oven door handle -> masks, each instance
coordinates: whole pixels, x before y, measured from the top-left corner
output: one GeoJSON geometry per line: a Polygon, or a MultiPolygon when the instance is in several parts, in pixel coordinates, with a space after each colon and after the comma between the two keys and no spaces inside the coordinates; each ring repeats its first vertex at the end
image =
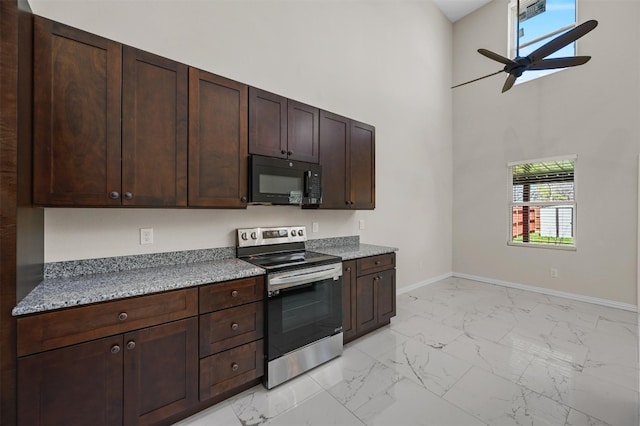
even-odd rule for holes
{"type": "Polygon", "coordinates": [[[268,277],[268,291],[280,290],[314,282],[330,279],[337,280],[342,274],[342,263],[333,265],[313,268],[301,271],[295,273],[289,272],[281,275],[277,274],[273,276],[268,277]]]}

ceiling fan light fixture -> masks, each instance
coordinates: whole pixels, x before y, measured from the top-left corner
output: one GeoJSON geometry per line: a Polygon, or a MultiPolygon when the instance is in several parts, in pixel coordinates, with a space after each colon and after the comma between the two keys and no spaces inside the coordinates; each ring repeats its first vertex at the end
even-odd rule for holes
{"type": "MultiPolygon", "coordinates": [[[[519,57],[519,42],[514,59],[510,59],[482,47],[478,52],[488,58],[503,64],[504,68],[500,71],[453,86],[455,88],[492,76],[504,71],[509,75],[503,86],[502,94],[512,88],[517,78],[527,71],[532,70],[546,70],[572,67],[582,65],[590,60],[591,56],[579,56],[544,59],[580,38],[596,28],[599,23],[595,20],[588,20],[551,40],[524,57],[519,57]]],[[[546,10],[546,0],[517,0],[517,10],[518,22],[528,19],[546,10]],[[521,17],[520,9],[521,5],[525,7],[524,18],[521,17]]],[[[517,28],[519,36],[521,28],[517,28]]]]}

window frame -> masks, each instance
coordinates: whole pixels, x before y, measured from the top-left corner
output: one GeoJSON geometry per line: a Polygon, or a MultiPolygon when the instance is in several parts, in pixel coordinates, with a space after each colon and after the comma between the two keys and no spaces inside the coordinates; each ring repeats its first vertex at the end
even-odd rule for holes
{"type": "Polygon", "coordinates": [[[578,244],[577,231],[578,179],[577,166],[579,157],[575,154],[560,156],[517,161],[507,163],[507,207],[507,223],[508,227],[507,234],[507,245],[514,247],[522,247],[539,248],[557,250],[576,251],[578,244]],[[573,190],[574,194],[573,201],[531,202],[526,203],[513,201],[513,166],[528,164],[562,161],[571,160],[574,162],[573,190]],[[514,242],[513,239],[513,208],[522,205],[547,206],[561,206],[572,205],[572,221],[573,245],[568,245],[514,242]]]}
{"type": "MultiPolygon", "coordinates": [[[[508,34],[507,41],[507,58],[516,58],[517,42],[515,38],[517,30],[517,1],[523,2],[519,0],[509,0],[507,11],[508,34]]],[[[520,50],[529,45],[534,44],[542,40],[550,39],[557,35],[576,27],[578,24],[578,0],[573,0],[575,5],[575,18],[573,24],[562,27],[540,36],[520,46],[520,50]]],[[[517,79],[514,84],[517,85],[538,79],[538,78],[553,74],[568,69],[566,68],[561,68],[552,70],[536,71],[527,71],[522,77],[517,79]]],[[[578,55],[578,41],[574,41],[574,56],[578,55]]]]}

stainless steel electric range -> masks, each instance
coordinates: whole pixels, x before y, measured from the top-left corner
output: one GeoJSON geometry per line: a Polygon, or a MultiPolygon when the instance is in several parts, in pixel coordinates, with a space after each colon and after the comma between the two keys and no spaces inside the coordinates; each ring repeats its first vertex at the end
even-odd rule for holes
{"type": "Polygon", "coordinates": [[[266,269],[266,323],[265,372],[264,385],[270,389],[327,361],[341,355],[343,348],[342,319],[342,260],[338,257],[305,250],[306,229],[302,226],[237,229],[237,257],[266,269]]]}

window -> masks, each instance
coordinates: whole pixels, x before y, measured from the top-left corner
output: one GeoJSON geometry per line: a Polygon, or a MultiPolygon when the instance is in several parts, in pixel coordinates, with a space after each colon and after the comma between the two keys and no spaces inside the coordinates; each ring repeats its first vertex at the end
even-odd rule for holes
{"type": "MultiPolygon", "coordinates": [[[[519,35],[518,31],[517,5],[516,0],[512,0],[509,5],[509,58],[515,58],[518,40],[520,49],[520,57],[526,56],[539,47],[561,34],[576,26],[576,0],[520,0],[519,35]]],[[[516,81],[516,85],[560,70],[527,71],[516,81]]],[[[548,56],[548,58],[559,57],[575,56],[575,42],[548,56]]]]}
{"type": "Polygon", "coordinates": [[[511,200],[509,208],[509,216],[511,222],[509,244],[518,245],[575,248],[575,230],[576,208],[574,171],[576,156],[524,162],[510,163],[509,167],[511,200]]]}

